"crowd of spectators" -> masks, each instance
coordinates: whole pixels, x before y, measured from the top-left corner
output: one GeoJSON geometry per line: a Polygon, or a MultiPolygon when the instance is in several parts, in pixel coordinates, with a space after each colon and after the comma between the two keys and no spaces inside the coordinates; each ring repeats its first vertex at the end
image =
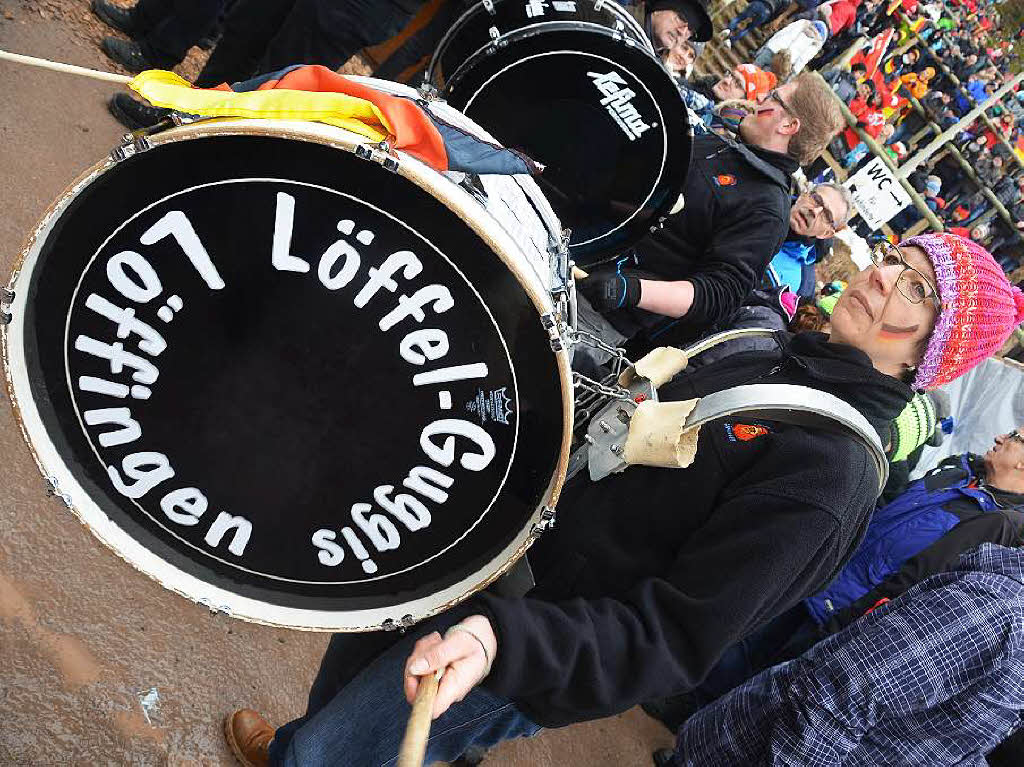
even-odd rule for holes
{"type": "MultiPolygon", "coordinates": [[[[973,120],[963,119],[980,104],[989,100],[1010,80],[1017,56],[1010,41],[996,36],[1003,20],[995,0],[920,3],[916,1],[836,0],[820,3],[809,0],[791,4],[752,0],[718,31],[717,38],[739,58],[750,59],[722,77],[680,75],[688,102],[713,130],[730,124],[729,98],[743,98],[738,91],[723,95],[723,83],[740,80],[750,83],[761,77],[781,84],[806,68],[819,71],[856,118],[857,128],[847,127],[829,144],[828,153],[805,169],[811,182],[844,181],[876,156],[861,134],[869,136],[897,169],[946,130],[955,129],[949,140],[908,175],[909,183],[945,228],[987,246],[1008,273],[1020,267],[1024,250],[1019,232],[1024,226],[1024,87],[1012,87],[973,120]],[[755,50],[739,42],[758,32],[762,43],[755,50]],[[686,91],[694,91],[710,100],[696,103],[686,91]]],[[[928,226],[917,206],[909,205],[888,223],[895,236],[912,229],[916,232],[928,226]]],[[[887,235],[858,220],[856,231],[870,241],[887,235]]],[[[708,64],[698,45],[691,55],[679,58],[708,64]]]]}

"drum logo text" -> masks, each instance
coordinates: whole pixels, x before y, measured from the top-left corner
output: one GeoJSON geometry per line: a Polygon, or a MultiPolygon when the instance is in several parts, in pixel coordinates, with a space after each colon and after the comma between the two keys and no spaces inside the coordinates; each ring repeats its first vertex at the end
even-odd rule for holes
{"type": "Polygon", "coordinates": [[[617,72],[612,71],[604,74],[592,72],[587,73],[603,96],[601,103],[626,135],[630,141],[634,141],[653,126],[645,121],[631,101],[637,95],[617,72]]]}
{"type": "MultiPolygon", "coordinates": [[[[490,420],[508,425],[514,407],[505,387],[480,395],[481,407],[476,419],[454,417],[450,384],[489,378],[487,361],[472,357],[447,364],[447,358],[468,354],[452,345],[441,323],[457,301],[446,285],[426,279],[423,261],[411,250],[400,249],[366,263],[363,257],[376,235],[347,218],[337,222],[338,236],[315,264],[291,253],[296,198],[281,190],[276,195],[273,236],[268,255],[274,271],[305,274],[331,292],[349,288],[354,309],[369,313],[376,328],[386,336],[408,368],[408,380],[413,388],[436,389],[439,414],[427,413],[419,435],[419,452],[432,464],[414,466],[399,483],[419,496],[395,490],[398,483],[379,485],[371,491],[375,504],[356,502],[338,515],[337,529],[321,528],[312,533],[311,542],[321,566],[335,567],[345,560],[346,546],[367,575],[379,571],[371,550],[382,553],[399,548],[405,535],[430,527],[432,517],[426,501],[444,505],[462,469],[475,473],[485,470],[498,455],[498,447],[483,426],[490,420]]],[[[117,303],[88,290],[84,307],[109,321],[101,326],[117,340],[110,343],[83,333],[74,334],[75,360],[94,360],[120,381],[92,375],[76,375],[80,393],[108,397],[118,407],[91,407],[81,417],[95,431],[99,448],[129,450],[145,439],[141,423],[127,404],[144,411],[161,376],[157,365],[168,344],[159,329],[143,319],[145,308],[166,292],[153,259],[133,250],[121,250],[107,259],[103,273],[117,303]],[[134,342],[139,354],[125,347],[134,342]]],[[[241,559],[255,531],[251,519],[221,510],[211,523],[207,513],[215,502],[200,487],[167,487],[177,474],[168,455],[150,448],[103,460],[109,480],[120,495],[138,502],[156,489],[162,515],[180,527],[210,523],[202,542],[216,550],[225,540],[230,554],[241,559]]],[[[191,264],[206,289],[217,292],[227,286],[185,212],[172,209],[142,233],[138,242],[149,247],[165,239],[173,241],[191,264]]],[[[166,325],[189,303],[174,293],[155,314],[166,325]]]]}

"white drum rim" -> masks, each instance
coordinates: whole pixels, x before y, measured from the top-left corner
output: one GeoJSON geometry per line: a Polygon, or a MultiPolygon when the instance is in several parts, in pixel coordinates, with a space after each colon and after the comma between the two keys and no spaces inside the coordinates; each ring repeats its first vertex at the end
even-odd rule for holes
{"type": "MultiPolygon", "coordinates": [[[[34,400],[24,353],[24,321],[27,298],[25,290],[17,290],[17,282],[34,269],[40,250],[55,223],[78,196],[115,164],[109,157],[83,172],[49,207],[28,240],[13,269],[8,285],[16,294],[10,308],[12,321],[0,329],[0,344],[8,393],[19,429],[44,480],[55,483],[59,497],[97,539],[126,562],[167,589],[203,606],[251,622],[300,630],[331,632],[356,632],[378,630],[387,624],[398,627],[408,615],[416,623],[445,611],[488,585],[506,572],[533,543],[533,527],[541,523],[545,506],[555,507],[565,478],[572,430],[572,385],[567,351],[555,353],[563,405],[563,438],[556,470],[549,481],[542,500],[526,524],[504,548],[475,573],[436,593],[391,607],[340,612],[275,605],[231,592],[186,572],[158,556],[112,521],[83,489],[49,437],[34,400]]],[[[490,216],[479,216],[480,204],[467,192],[406,153],[398,152],[398,173],[446,205],[488,244],[516,277],[540,315],[554,310],[551,299],[540,279],[531,269],[524,270],[512,255],[520,251],[511,238],[490,216]]],[[[219,135],[260,135],[315,142],[353,153],[357,145],[376,146],[364,137],[324,124],[284,120],[206,120],[150,136],[153,145],[219,135]]]]}
{"type": "MultiPolygon", "coordinates": [[[[469,18],[486,9],[483,2],[478,2],[463,12],[447,31],[438,44],[426,68],[425,81],[437,84],[435,75],[437,64],[450,45],[451,40],[469,18]]],[[[592,0],[595,10],[607,9],[624,24],[631,28],[640,45],[652,55],[656,55],[653,45],[640,23],[614,0],[592,0]]],[[[506,32],[499,31],[499,40],[504,39],[518,32],[529,30],[534,34],[538,28],[555,24],[570,24],[575,27],[584,26],[592,27],[611,36],[622,32],[599,24],[566,18],[559,20],[538,21],[506,32]]],[[[463,65],[490,45],[495,44],[495,40],[489,40],[480,46],[463,62],[452,76],[456,76],[463,65]]]]}

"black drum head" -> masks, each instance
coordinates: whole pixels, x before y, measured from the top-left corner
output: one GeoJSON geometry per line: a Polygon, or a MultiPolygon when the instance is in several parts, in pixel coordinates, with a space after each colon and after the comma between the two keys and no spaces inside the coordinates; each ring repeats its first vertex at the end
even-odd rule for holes
{"type": "MultiPolygon", "coordinates": [[[[256,601],[267,609],[245,616],[282,624],[279,608],[339,614],[354,610],[401,620],[395,606],[428,596],[473,576],[520,535],[544,499],[557,465],[563,433],[561,378],[538,312],[514,276],[477,234],[437,199],[397,174],[322,144],[263,136],[227,135],[165,143],[115,166],[76,196],[41,243],[28,280],[20,278],[25,302],[19,325],[31,398],[51,444],[82,491],[125,534],[167,564],[204,583],[256,601]]],[[[326,619],[314,626],[360,628],[326,619]]]]}
{"type": "Polygon", "coordinates": [[[507,146],[519,148],[546,167],[538,181],[564,225],[572,230],[570,244],[574,259],[583,266],[619,253],[643,237],[677,202],[688,168],[692,141],[684,107],[675,84],[657,60],[638,47],[618,42],[607,32],[572,28],[529,35],[510,35],[507,45],[471,57],[447,83],[446,98],[507,146]]]}

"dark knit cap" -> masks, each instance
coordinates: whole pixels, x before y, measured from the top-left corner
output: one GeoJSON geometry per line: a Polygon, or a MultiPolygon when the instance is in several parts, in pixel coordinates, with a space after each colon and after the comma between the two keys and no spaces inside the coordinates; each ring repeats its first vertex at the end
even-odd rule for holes
{"type": "Polygon", "coordinates": [[[691,41],[696,42],[706,42],[712,39],[713,33],[713,24],[707,9],[708,0],[655,0],[648,5],[648,13],[663,10],[672,10],[678,13],[687,23],[691,31],[691,41]]]}

